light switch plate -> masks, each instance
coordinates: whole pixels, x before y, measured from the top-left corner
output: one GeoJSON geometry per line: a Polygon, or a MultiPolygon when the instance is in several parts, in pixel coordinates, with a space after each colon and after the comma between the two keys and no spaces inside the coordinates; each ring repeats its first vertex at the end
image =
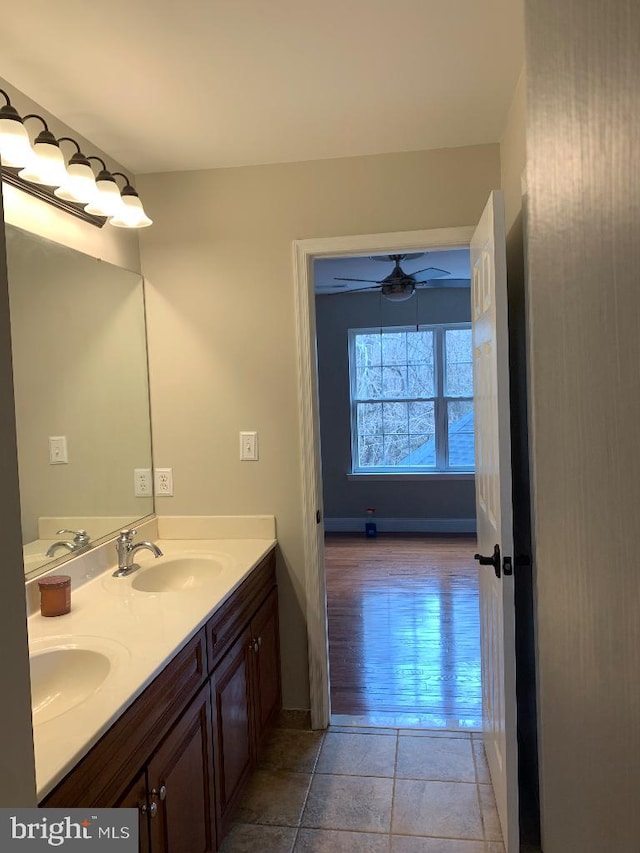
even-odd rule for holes
{"type": "Polygon", "coordinates": [[[240,431],[240,461],[258,461],[258,433],[255,431],[240,431]]]}
{"type": "Polygon", "coordinates": [[[48,440],[49,442],[49,458],[50,464],[68,464],[68,458],[67,441],[66,436],[50,436],[48,440]]]}

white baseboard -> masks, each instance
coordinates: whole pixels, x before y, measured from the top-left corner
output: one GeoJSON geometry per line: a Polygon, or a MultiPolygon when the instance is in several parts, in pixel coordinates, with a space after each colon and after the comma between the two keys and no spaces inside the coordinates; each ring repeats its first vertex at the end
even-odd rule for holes
{"type": "Polygon", "coordinates": [[[439,519],[417,518],[374,518],[357,517],[353,518],[324,518],[325,532],[358,533],[364,533],[365,523],[369,520],[375,521],[378,531],[382,533],[388,532],[399,533],[476,533],[476,518],[439,519]]]}

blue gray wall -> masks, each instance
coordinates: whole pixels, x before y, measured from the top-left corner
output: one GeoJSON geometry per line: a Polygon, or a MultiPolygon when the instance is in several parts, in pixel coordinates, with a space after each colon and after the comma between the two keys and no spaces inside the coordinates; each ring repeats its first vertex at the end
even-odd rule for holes
{"type": "Polygon", "coordinates": [[[324,512],[327,529],[349,530],[356,519],[357,529],[362,529],[367,507],[375,506],[380,530],[385,530],[384,519],[393,520],[387,529],[444,532],[470,528],[475,517],[475,489],[473,479],[400,480],[384,482],[364,478],[355,482],[346,478],[351,466],[349,373],[347,337],[349,328],[358,328],[470,321],[470,294],[467,288],[433,288],[419,291],[417,296],[403,303],[393,303],[380,297],[379,293],[351,293],[316,296],[316,309],[324,512]],[[403,522],[403,519],[419,520],[414,524],[403,522]]]}

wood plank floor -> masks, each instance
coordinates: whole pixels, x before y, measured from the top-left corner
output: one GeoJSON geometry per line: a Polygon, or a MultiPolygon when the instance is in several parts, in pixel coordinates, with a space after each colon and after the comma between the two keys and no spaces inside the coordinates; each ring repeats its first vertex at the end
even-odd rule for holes
{"type": "Polygon", "coordinates": [[[475,537],[377,537],[327,535],[325,542],[327,582],[332,720],[337,723],[337,714],[363,718],[362,724],[375,718],[382,724],[418,725],[431,728],[481,728],[481,689],[478,580],[474,561],[475,537]]]}

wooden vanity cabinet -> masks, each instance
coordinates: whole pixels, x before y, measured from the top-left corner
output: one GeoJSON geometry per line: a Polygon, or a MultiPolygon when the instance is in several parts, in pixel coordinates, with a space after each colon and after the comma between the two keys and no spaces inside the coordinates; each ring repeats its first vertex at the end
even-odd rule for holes
{"type": "Polygon", "coordinates": [[[275,555],[268,554],[201,630],[187,644],[92,749],[40,804],[49,807],[133,807],[140,810],[140,853],[213,853],[226,833],[235,804],[254,765],[266,730],[281,706],[280,669],[275,555]]]}
{"type": "MultiPolygon", "coordinates": [[[[262,565],[245,592],[246,597],[252,604],[243,614],[252,613],[249,623],[231,646],[227,643],[219,654],[213,658],[217,661],[211,676],[214,724],[214,760],[216,775],[216,812],[220,842],[228,830],[233,811],[242,793],[245,781],[256,764],[266,731],[281,707],[281,691],[277,591],[275,585],[275,567],[273,557],[262,565]]],[[[209,625],[210,632],[220,627],[220,619],[216,625],[209,625]]]]}

